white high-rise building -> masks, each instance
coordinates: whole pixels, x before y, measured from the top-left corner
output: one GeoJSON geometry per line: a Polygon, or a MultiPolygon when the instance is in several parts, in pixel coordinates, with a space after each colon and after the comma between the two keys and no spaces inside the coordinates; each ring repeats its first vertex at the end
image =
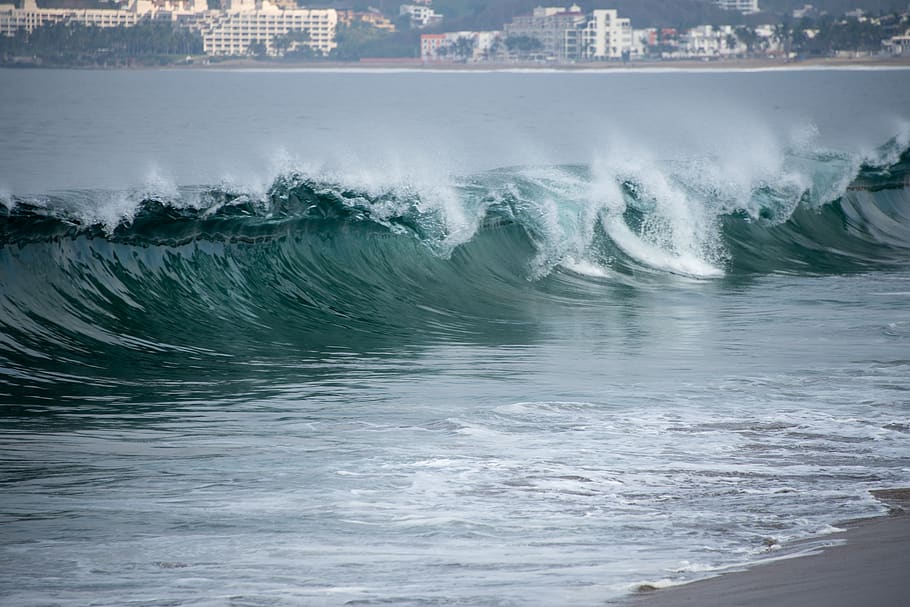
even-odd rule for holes
{"type": "Polygon", "coordinates": [[[582,33],[581,58],[588,60],[597,60],[620,59],[624,56],[628,56],[632,48],[632,29],[630,19],[626,18],[619,18],[616,10],[609,9],[594,10],[582,33]]]}

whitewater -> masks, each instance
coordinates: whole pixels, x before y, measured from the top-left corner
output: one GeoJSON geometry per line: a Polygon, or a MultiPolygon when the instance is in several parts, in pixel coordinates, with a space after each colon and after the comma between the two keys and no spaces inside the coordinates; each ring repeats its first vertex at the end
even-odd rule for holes
{"type": "Polygon", "coordinates": [[[641,588],[666,586],[718,573],[800,547],[837,542],[839,522],[885,512],[868,491],[910,482],[910,70],[850,70],[470,73],[386,71],[0,71],[0,578],[0,600],[9,605],[588,605],[622,602],[641,588]]]}

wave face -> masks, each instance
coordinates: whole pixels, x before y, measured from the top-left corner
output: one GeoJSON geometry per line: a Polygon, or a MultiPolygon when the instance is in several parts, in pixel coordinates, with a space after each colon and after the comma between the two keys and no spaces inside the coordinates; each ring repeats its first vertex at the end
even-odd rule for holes
{"type": "Polygon", "coordinates": [[[488,322],[500,326],[526,314],[539,302],[593,301],[610,296],[604,288],[658,285],[669,276],[705,279],[774,272],[817,273],[866,271],[904,265],[910,258],[910,149],[896,138],[868,157],[829,152],[791,152],[774,177],[731,186],[708,159],[643,167],[608,160],[599,165],[506,168],[460,178],[438,187],[356,185],[341,179],[286,172],[263,195],[222,187],[185,187],[169,192],[66,191],[39,197],[9,197],[2,211],[0,253],[0,345],[12,370],[31,368],[36,360],[59,357],[62,372],[70,368],[59,352],[97,356],[106,351],[113,362],[123,349],[153,353],[202,350],[229,353],[240,342],[245,353],[257,343],[333,343],[345,335],[483,334],[488,322]]]}

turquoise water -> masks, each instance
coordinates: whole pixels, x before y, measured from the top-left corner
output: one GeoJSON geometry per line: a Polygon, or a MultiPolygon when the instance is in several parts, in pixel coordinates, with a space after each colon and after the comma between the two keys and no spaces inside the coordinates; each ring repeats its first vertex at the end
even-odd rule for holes
{"type": "Polygon", "coordinates": [[[88,72],[0,71],[0,512],[0,599],[10,605],[591,605],[620,600],[639,585],[683,582],[751,561],[804,538],[835,539],[837,522],[882,512],[867,490],[907,484],[910,467],[910,204],[907,197],[910,71],[788,71],[784,72],[592,73],[88,72]]]}

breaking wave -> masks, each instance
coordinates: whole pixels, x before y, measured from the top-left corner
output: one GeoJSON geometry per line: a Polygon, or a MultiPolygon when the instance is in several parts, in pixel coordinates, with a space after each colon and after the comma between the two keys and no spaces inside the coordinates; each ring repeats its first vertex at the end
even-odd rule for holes
{"type": "Polygon", "coordinates": [[[509,324],[538,302],[608,299],[610,287],[634,288],[669,280],[708,279],[773,272],[812,273],[868,271],[906,264],[910,257],[910,148],[897,138],[867,157],[834,152],[790,153],[775,173],[748,181],[727,179],[713,158],[646,166],[610,159],[587,166],[542,166],[506,168],[459,178],[432,188],[402,184],[379,187],[340,178],[289,172],[276,178],[267,192],[258,194],[227,187],[183,187],[167,192],[68,191],[38,196],[7,196],[0,211],[0,351],[7,377],[43,359],[66,361],[109,349],[112,361],[121,350],[230,352],[236,344],[333,342],[342,334],[477,333],[488,323],[509,324]]]}

